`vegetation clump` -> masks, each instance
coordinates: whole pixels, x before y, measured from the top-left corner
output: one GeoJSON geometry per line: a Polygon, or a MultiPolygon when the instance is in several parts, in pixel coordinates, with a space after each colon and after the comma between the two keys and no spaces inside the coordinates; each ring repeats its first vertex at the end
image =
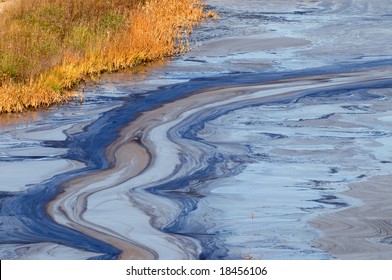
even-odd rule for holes
{"type": "Polygon", "coordinates": [[[188,37],[195,25],[200,24],[203,18],[214,16],[214,13],[205,10],[205,6],[202,0],[23,0],[25,1],[14,0],[0,14],[0,113],[9,112],[19,112],[29,109],[43,107],[69,100],[73,97],[69,91],[82,81],[94,78],[103,72],[110,72],[181,54],[189,48],[188,37]]]}

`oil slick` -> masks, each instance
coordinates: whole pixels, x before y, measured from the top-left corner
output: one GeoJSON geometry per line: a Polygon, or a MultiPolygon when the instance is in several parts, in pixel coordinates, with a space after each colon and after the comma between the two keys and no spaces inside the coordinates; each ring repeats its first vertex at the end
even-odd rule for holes
{"type": "Polygon", "coordinates": [[[389,186],[391,158],[392,72],[390,55],[383,45],[389,41],[391,17],[385,16],[391,8],[386,1],[325,1],[246,1],[232,6],[230,0],[209,2],[223,15],[215,27],[200,34],[200,46],[181,60],[176,60],[147,74],[148,79],[136,81],[126,74],[110,75],[87,93],[84,105],[72,105],[45,112],[27,126],[7,123],[2,125],[0,161],[1,206],[0,259],[116,259],[332,259],[336,258],[383,259],[391,257],[389,205],[381,199],[390,196],[389,186]]]}

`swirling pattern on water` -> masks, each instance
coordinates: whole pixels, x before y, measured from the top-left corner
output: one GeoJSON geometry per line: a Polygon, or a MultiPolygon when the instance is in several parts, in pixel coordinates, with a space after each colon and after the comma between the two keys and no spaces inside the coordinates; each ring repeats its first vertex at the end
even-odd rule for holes
{"type": "Polygon", "coordinates": [[[71,105],[56,112],[44,112],[29,127],[12,131],[9,125],[3,128],[0,164],[2,171],[0,254],[2,259],[20,258],[179,259],[230,259],[253,258],[280,259],[391,258],[389,205],[378,201],[391,195],[388,186],[391,164],[392,86],[390,53],[382,47],[391,37],[383,37],[372,45],[367,44],[373,37],[391,33],[388,1],[273,1],[245,1],[232,7],[226,2],[209,1],[226,16],[213,30],[204,30],[201,47],[181,60],[159,69],[152,77],[185,81],[157,88],[147,82],[132,83],[126,76],[118,75],[123,81],[116,82],[114,77],[102,83],[103,94],[98,84],[84,106],[71,105]],[[30,171],[18,178],[15,167],[30,171]],[[340,22],[355,28],[338,28],[340,22]],[[188,79],[204,69],[198,78],[188,79]],[[377,30],[378,34],[366,34],[370,30],[377,30]],[[321,28],[326,36],[319,36],[321,28]],[[300,27],[292,22],[304,23],[300,27]],[[253,33],[258,28],[264,32],[253,33]]]}

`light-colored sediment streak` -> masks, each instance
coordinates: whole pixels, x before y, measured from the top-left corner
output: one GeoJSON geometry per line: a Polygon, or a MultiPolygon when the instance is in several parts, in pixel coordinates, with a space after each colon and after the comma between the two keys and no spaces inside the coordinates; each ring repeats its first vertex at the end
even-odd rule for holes
{"type": "Polygon", "coordinates": [[[10,244],[0,245],[0,259],[27,260],[83,260],[88,258],[95,257],[99,256],[101,254],[95,253],[86,252],[54,243],[36,243],[34,244],[10,244]]]}
{"type": "Polygon", "coordinates": [[[38,183],[45,179],[49,179],[56,173],[61,172],[65,172],[81,168],[84,166],[76,161],[55,159],[51,161],[47,160],[34,163],[36,170],[30,170],[31,163],[30,161],[14,162],[8,162],[6,163],[0,162],[1,178],[1,182],[0,191],[9,192],[18,192],[28,190],[30,184],[38,183]],[[23,174],[23,176],[16,177],[14,173],[15,170],[26,170],[23,174]]]}
{"type": "Polygon", "coordinates": [[[313,226],[323,231],[323,237],[315,241],[314,245],[333,254],[340,259],[392,259],[392,230],[391,207],[392,193],[391,182],[392,176],[376,176],[364,182],[349,185],[351,189],[344,194],[360,199],[361,205],[333,213],[322,216],[311,222],[313,226]]]}
{"type": "Polygon", "coordinates": [[[145,192],[146,188],[165,183],[202,169],[208,166],[205,158],[214,153],[214,149],[200,142],[179,137],[175,131],[184,123],[197,123],[201,116],[205,116],[216,110],[240,108],[244,106],[285,97],[299,95],[308,90],[330,90],[340,87],[389,79],[392,69],[385,68],[361,72],[322,75],[288,79],[262,84],[214,88],[193,95],[164,105],[154,110],[146,112],[123,129],[118,140],[111,145],[106,153],[113,168],[101,172],[97,172],[80,177],[67,183],[63,191],[48,207],[48,212],[53,218],[57,222],[114,245],[122,251],[121,258],[156,258],[171,259],[196,258],[200,252],[200,246],[196,240],[182,236],[168,234],[159,230],[176,219],[181,210],[180,206],[176,202],[145,192]]]}

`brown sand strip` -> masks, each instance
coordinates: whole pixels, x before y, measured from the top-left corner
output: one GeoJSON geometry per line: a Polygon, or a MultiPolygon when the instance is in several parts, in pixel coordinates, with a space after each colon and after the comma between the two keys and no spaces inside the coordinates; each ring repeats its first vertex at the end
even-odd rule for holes
{"type": "MultiPolygon", "coordinates": [[[[83,191],[88,183],[98,182],[113,173],[123,173],[130,177],[135,176],[143,170],[148,163],[149,159],[148,155],[143,147],[131,141],[125,144],[121,142],[111,146],[109,150],[113,156],[111,160],[115,165],[113,168],[103,172],[96,172],[81,178],[77,178],[64,187],[64,192],[58,196],[59,204],[55,206],[54,203],[50,203],[47,208],[49,213],[57,212],[52,208],[56,208],[66,216],[70,220],[66,223],[71,227],[93,237],[104,241],[122,250],[121,258],[126,259],[154,259],[158,256],[154,252],[143,246],[118,235],[107,228],[100,228],[95,225],[90,224],[83,219],[83,214],[87,208],[86,202],[88,197],[93,193],[104,189],[114,187],[111,184],[107,186],[83,191]],[[77,213],[78,224],[72,219],[65,213],[64,209],[67,209],[67,199],[75,200],[72,211],[71,212],[77,213]]],[[[125,179],[120,177],[117,181],[113,182],[114,186],[125,179]]]]}

